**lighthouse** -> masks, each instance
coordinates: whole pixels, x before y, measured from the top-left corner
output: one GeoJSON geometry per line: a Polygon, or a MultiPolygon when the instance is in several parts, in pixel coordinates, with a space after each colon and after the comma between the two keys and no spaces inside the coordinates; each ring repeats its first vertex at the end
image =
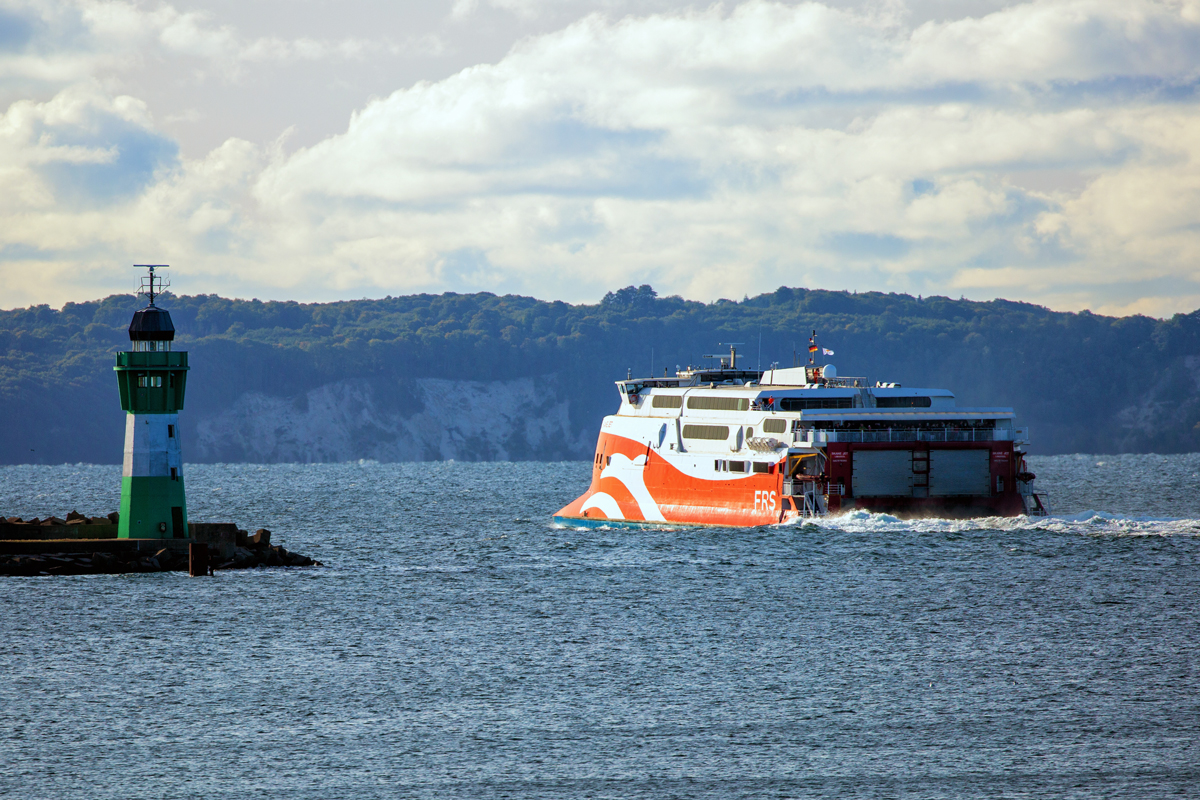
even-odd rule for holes
{"type": "Polygon", "coordinates": [[[127,412],[118,538],[188,538],[188,532],[178,413],[183,408],[188,364],[187,352],[171,350],[175,332],[169,312],[155,306],[155,299],[169,283],[154,271],[168,265],[134,265],[148,270],[148,275],[142,277],[138,294],[147,297],[148,305],[135,312],[129,326],[130,350],[117,353],[115,368],[123,411],[127,412]]]}

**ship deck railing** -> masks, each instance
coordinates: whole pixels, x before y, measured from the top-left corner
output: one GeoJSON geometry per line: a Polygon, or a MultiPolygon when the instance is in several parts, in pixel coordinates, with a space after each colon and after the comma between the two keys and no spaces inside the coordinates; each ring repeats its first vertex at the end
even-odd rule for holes
{"type": "Polygon", "coordinates": [[[828,513],[825,498],[825,494],[830,488],[827,483],[814,476],[796,476],[783,480],[782,495],[786,497],[791,497],[800,516],[805,518],[824,516],[828,513]]]}
{"type": "Polygon", "coordinates": [[[794,443],[825,444],[832,442],[847,443],[934,442],[976,442],[1013,441],[1013,429],[997,428],[960,428],[924,429],[848,430],[803,430],[794,434],[794,443]]]}
{"type": "Polygon", "coordinates": [[[824,494],[827,490],[827,484],[817,476],[797,476],[793,478],[785,478],[783,481],[783,496],[801,496],[807,493],[818,492],[824,494]]]}

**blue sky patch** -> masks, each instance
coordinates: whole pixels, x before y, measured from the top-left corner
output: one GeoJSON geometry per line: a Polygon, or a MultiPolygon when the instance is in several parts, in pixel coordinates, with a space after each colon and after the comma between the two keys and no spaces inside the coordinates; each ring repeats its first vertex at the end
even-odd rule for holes
{"type": "Polygon", "coordinates": [[[60,201],[86,205],[108,201],[122,200],[136,195],[152,181],[156,171],[177,164],[179,147],[175,141],[114,117],[103,117],[96,131],[84,131],[80,129],[47,128],[45,132],[54,145],[68,145],[116,149],[116,155],[111,161],[100,163],[51,162],[41,167],[40,172],[54,185],[56,196],[60,201]]]}
{"type": "Polygon", "coordinates": [[[900,237],[891,235],[850,232],[830,234],[825,241],[827,247],[838,254],[851,257],[879,259],[894,259],[904,257],[911,249],[913,243],[900,237]]]}
{"type": "Polygon", "coordinates": [[[22,50],[31,40],[33,33],[33,25],[23,17],[4,10],[0,8],[0,52],[16,52],[22,50]]]}
{"type": "Polygon", "coordinates": [[[59,256],[56,252],[21,243],[11,243],[0,247],[0,262],[23,261],[49,261],[59,256]]]}
{"type": "Polygon", "coordinates": [[[914,196],[920,196],[933,193],[935,190],[935,185],[932,181],[925,179],[915,179],[910,184],[911,190],[914,196]]]}

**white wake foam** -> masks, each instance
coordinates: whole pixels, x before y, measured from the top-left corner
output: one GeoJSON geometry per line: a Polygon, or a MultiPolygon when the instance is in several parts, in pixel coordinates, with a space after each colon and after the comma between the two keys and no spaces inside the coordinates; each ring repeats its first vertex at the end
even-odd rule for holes
{"type": "Polygon", "coordinates": [[[1044,517],[990,517],[966,519],[925,518],[903,519],[887,514],[856,510],[818,520],[797,520],[798,524],[817,524],[822,527],[856,533],[905,534],[930,532],[1039,531],[1085,535],[1120,536],[1200,536],[1200,519],[1186,519],[1159,517],[1123,516],[1094,510],[1044,517]]]}

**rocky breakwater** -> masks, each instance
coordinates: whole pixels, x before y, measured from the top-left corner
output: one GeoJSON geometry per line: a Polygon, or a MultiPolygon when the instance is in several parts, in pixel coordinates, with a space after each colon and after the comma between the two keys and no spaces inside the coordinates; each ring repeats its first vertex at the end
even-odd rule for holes
{"type": "Polygon", "coordinates": [[[119,518],[118,512],[114,512],[105,516],[86,516],[73,510],[63,518],[52,516],[41,518],[35,517],[27,521],[15,515],[0,520],[0,539],[9,540],[52,539],[71,539],[80,538],[95,539],[116,538],[119,518]]]}
{"type": "Polygon", "coordinates": [[[46,552],[40,553],[0,555],[0,575],[19,576],[73,575],[90,574],[116,574],[146,572],[188,571],[188,556],[164,547],[156,552],[143,555],[137,549],[112,552],[98,551],[87,553],[46,552]]]}
{"type": "Polygon", "coordinates": [[[277,567],[295,567],[324,566],[321,562],[298,553],[290,552],[281,545],[270,545],[271,531],[261,528],[251,535],[231,524],[225,523],[196,523],[192,533],[198,541],[208,541],[210,550],[210,559],[214,570],[277,567]]]}
{"type": "Polygon", "coordinates": [[[213,571],[257,568],[322,566],[321,562],[271,543],[271,532],[261,528],[252,535],[230,523],[189,523],[189,538],[167,539],[121,539],[116,537],[118,514],[92,518],[72,512],[63,520],[56,518],[25,520],[12,516],[0,521],[0,576],[34,576],[189,571],[189,547],[194,544],[206,544],[209,565],[213,571]]]}

